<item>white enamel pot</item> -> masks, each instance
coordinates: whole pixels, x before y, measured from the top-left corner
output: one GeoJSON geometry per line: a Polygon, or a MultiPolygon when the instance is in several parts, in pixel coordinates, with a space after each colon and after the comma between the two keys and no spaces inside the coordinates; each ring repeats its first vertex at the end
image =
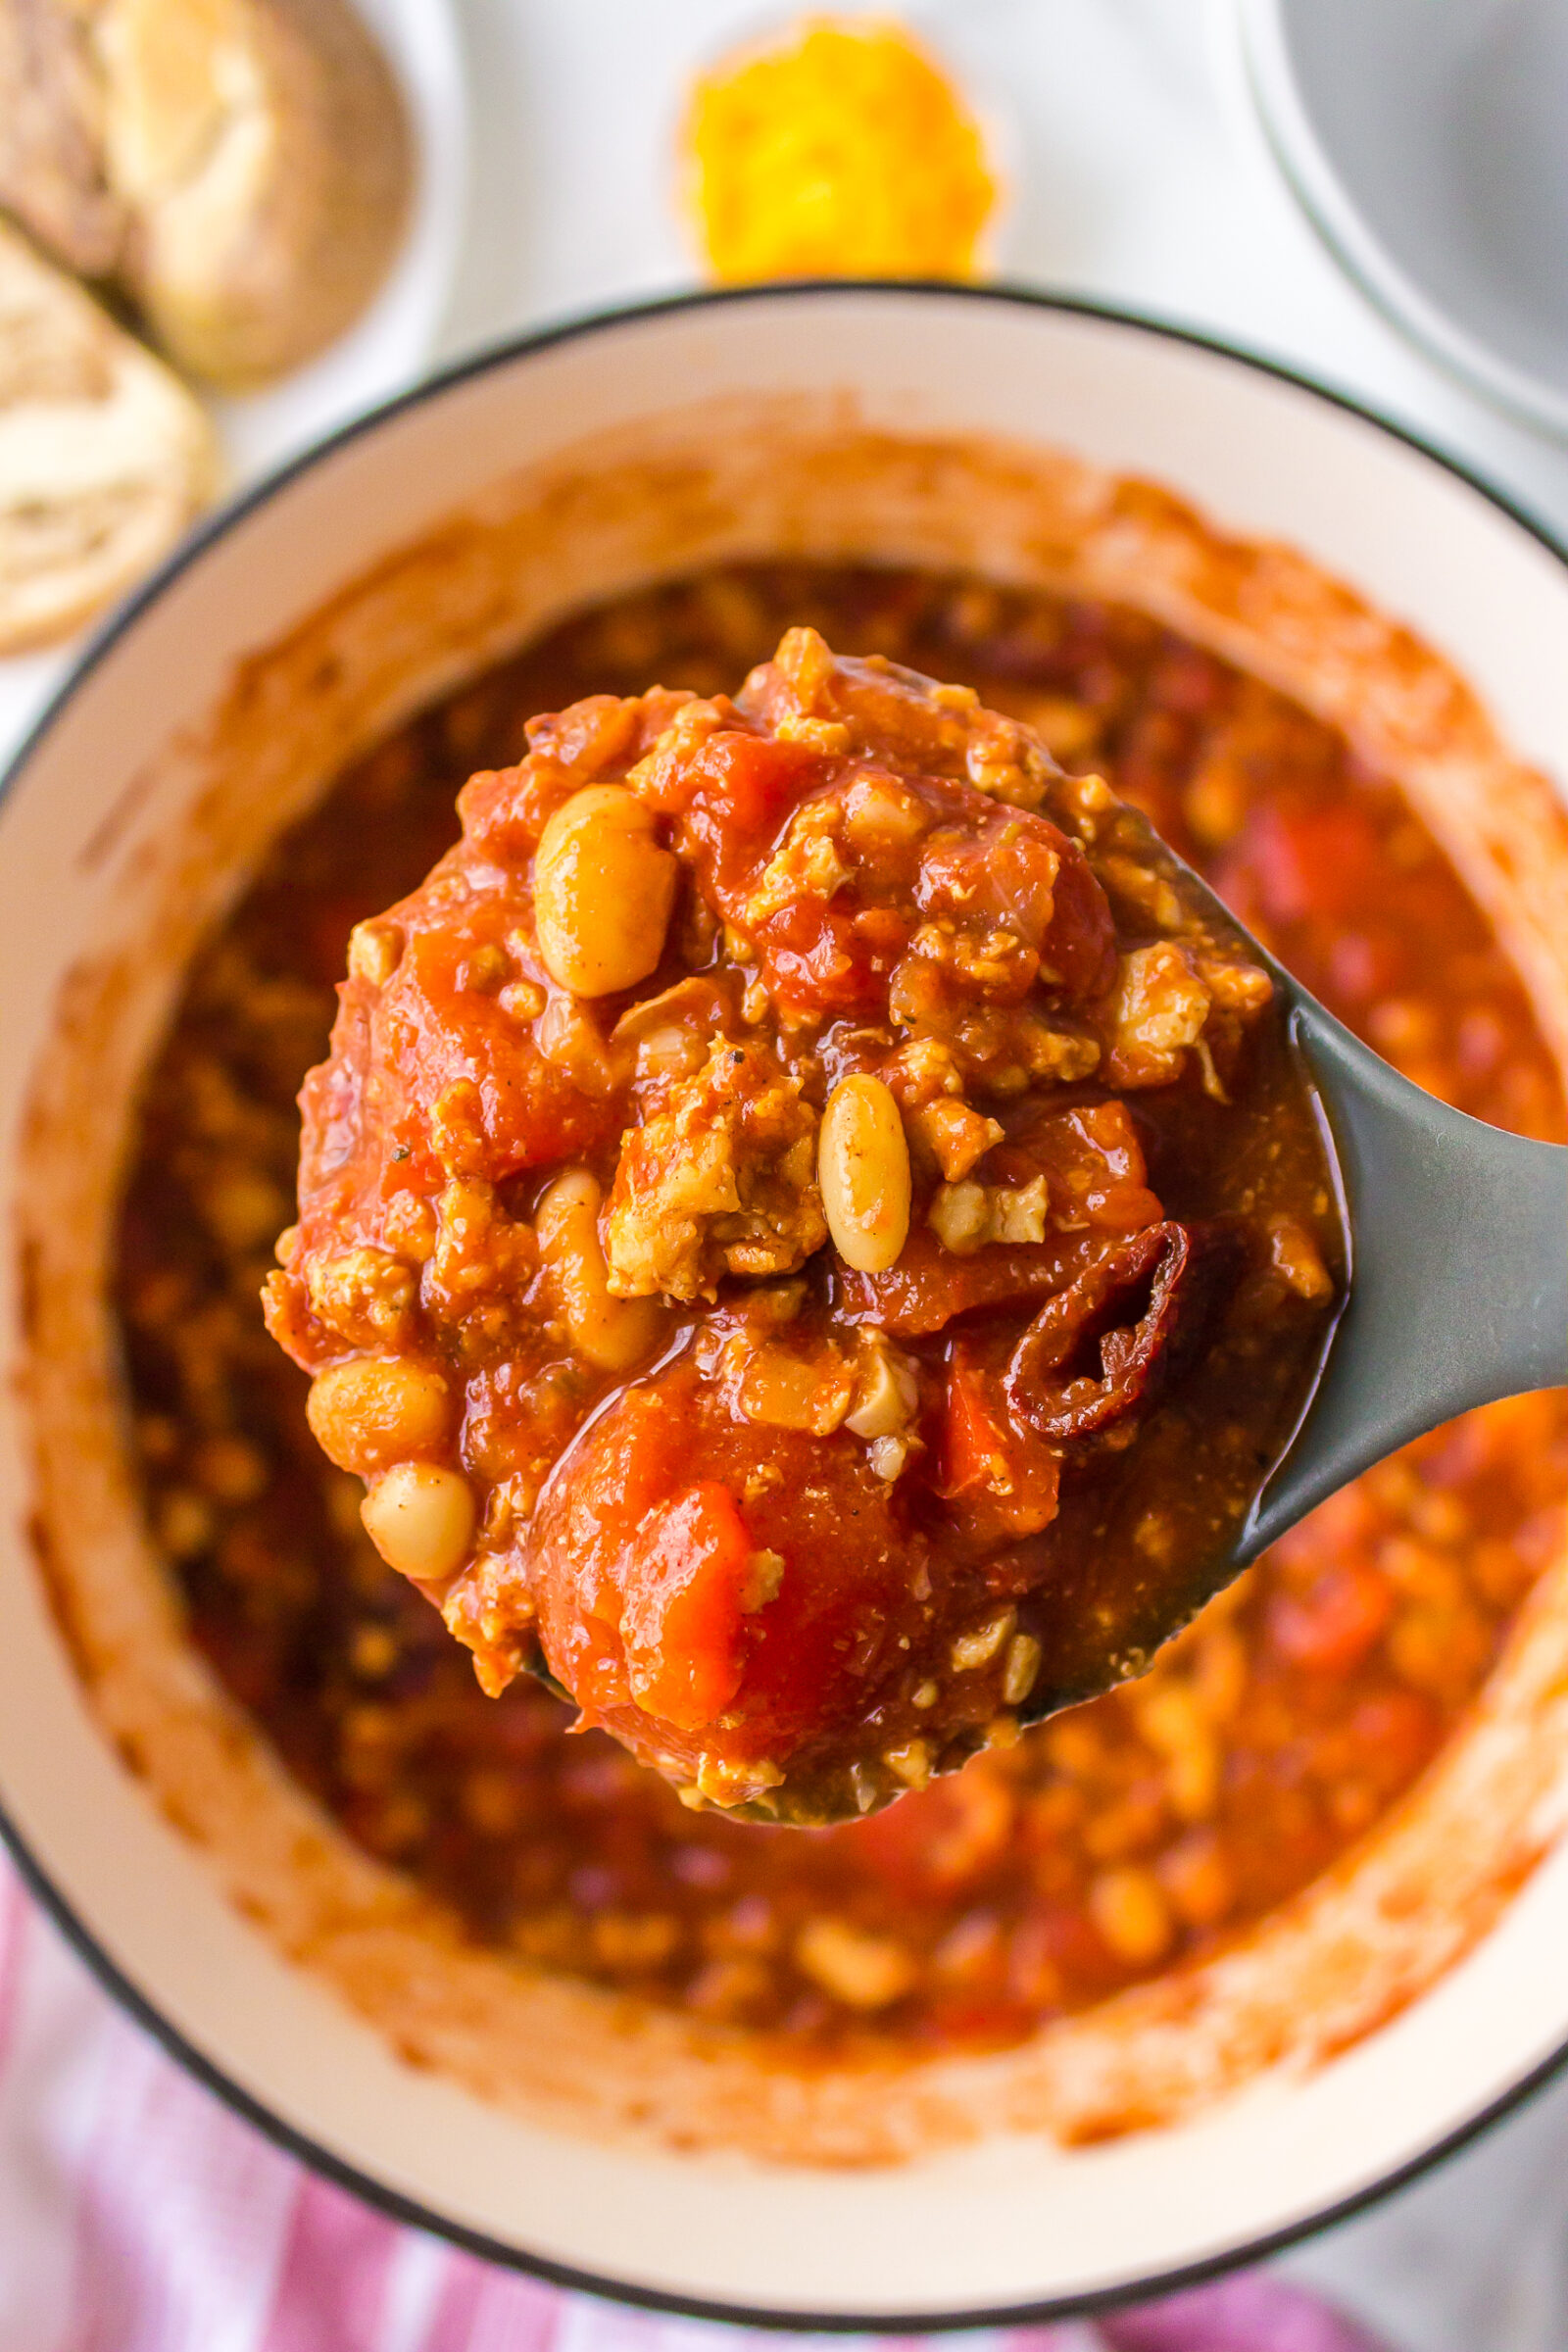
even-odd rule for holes
{"type": "MultiPolygon", "coordinates": [[[[139,1642],[151,1661],[140,1696],[201,1726],[217,1704],[151,1601],[139,1600],[99,1297],[97,1258],[134,1078],[176,983],[180,954],[232,890],[270,830],[395,717],[563,607],[711,553],[774,549],[973,564],[1042,577],[1069,561],[1040,518],[1088,530],[1101,584],[1205,600],[1216,644],[1272,629],[1300,661],[1301,578],[1324,643],[1354,667],[1353,617],[1256,544],[1284,542],[1409,624],[1478,688],[1499,731],[1530,763],[1568,778],[1568,566],[1524,521],[1457,470],[1351,407],[1230,352],[1126,318],[1002,292],[821,286],[698,299],[572,325],[496,352],[356,426],[213,521],[95,642],[15,764],[0,805],[0,1149],[32,1254],[25,1286],[8,1243],[0,1300],[5,1346],[24,1365],[34,1415],[12,1393],[0,1404],[0,1790],[9,1835],[32,1882],[106,1981],[192,2068],[285,2143],[394,2211],[547,2276],[692,2312],[811,2327],[974,2325],[1152,2289],[1277,2244],[1411,2173],[1555,2065],[1568,2037],[1568,1856],[1555,1843],[1568,1769],[1568,1738],[1538,1653],[1540,1689],[1511,1735],[1506,1827],[1493,1835],[1486,1723],[1467,1735],[1468,1777],[1447,1800],[1491,1842],[1524,1859],[1496,1898],[1435,1937],[1433,1964],[1399,1979],[1381,2013],[1291,2061],[1239,2066],[1165,2121],[1067,2145],[1031,2120],[1007,2061],[943,2079],[947,2118],[973,2095],[974,2131],[877,2148],[857,2124],[843,2143],[858,2162],[797,2161],[710,2130],[706,2147],[662,2144],[645,2099],[635,2130],[573,2124],[559,2082],[554,2104],[493,2103],[432,2026],[419,2064],[309,1944],[276,1884],[235,1901],[234,1814],[172,1802],[156,1725],[144,1738],[124,1730],[127,1686],[115,1680],[139,1642]],[[1205,577],[1179,530],[1128,553],[1104,481],[1123,473],[1162,482],[1252,547],[1233,572],[1213,542],[1205,577]],[[28,1523],[55,1514],[55,1549],[101,1559],[53,1606],[28,1523]],[[701,453],[744,450],[715,489],[701,453]],[[53,1501],[38,1499],[37,1452],[52,1450],[53,1501]]],[[[1568,1036],[1548,918],[1516,907],[1545,1013],[1568,1036]]],[[[1568,1569],[1544,1603],[1543,1642],[1568,1623],[1568,1569]]],[[[272,1801],[257,1765],[247,1784],[260,1813],[272,1801]]],[[[870,2110],[885,2093],[873,2077],[859,2093],[870,2110]]]]}

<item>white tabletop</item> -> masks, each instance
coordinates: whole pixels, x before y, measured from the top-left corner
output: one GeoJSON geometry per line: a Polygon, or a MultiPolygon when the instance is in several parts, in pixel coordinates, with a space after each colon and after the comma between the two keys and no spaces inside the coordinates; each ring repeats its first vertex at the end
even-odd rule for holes
{"type": "MultiPolygon", "coordinates": [[[[1008,273],[1024,281],[1126,304],[1220,334],[1340,386],[1462,458],[1568,538],[1568,448],[1502,417],[1413,351],[1342,275],[1278,177],[1247,101],[1230,0],[926,0],[906,8],[1011,116],[1022,169],[1004,257],[1008,273]]],[[[462,0],[474,104],[474,164],[466,250],[442,340],[449,356],[544,318],[680,286],[691,271],[669,202],[668,150],[690,66],[759,21],[758,0],[462,0]]]]}

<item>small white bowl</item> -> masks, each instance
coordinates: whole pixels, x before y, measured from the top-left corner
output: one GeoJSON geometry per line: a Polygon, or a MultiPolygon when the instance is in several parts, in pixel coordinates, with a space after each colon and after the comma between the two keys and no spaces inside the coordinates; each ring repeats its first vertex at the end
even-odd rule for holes
{"type": "Polygon", "coordinates": [[[1558,434],[1568,434],[1568,13],[1561,0],[1239,0],[1244,43],[1256,102],[1284,173],[1328,245],[1375,302],[1431,354],[1499,405],[1558,434]]]}
{"type": "MultiPolygon", "coordinates": [[[[1452,673],[1326,572],[1461,662],[1517,749],[1568,779],[1568,562],[1480,486],[1366,415],[1235,353],[1126,318],[1008,292],[842,284],[691,299],[591,320],[495,352],[350,429],[213,521],[98,639],[8,775],[0,818],[0,1193],[21,1203],[27,1250],[0,1259],[0,1808],[31,1882],[108,1983],[190,2066],[276,2137],[396,2213],[540,2274],[687,2312],[791,2326],[929,2328],[1058,2314],[1174,2282],[1278,2244],[1403,2178],[1559,2064],[1568,2040],[1568,1557],[1554,1567],[1468,1731],[1390,1832],[1419,1868],[1375,1851],[1336,1884],[1220,1962],[1269,2028],[1212,2075],[1192,2060],[1196,1993],[1133,1995],[1142,2025],[1117,2120],[1170,2097],[1174,2121],[1063,2146],[1030,2109],[1029,2053],[956,2062],[910,2089],[888,2072],[847,2085],[814,2143],[858,2164],[765,2160],[736,2147],[770,2101],[779,2137],[819,2092],[760,2075],[740,2084],[704,2148],[661,2138],[660,2083],[682,2075],[712,2120],[714,2066],[585,1992],[520,1992],[503,2059],[540,2097],[503,2106],[474,2021],[503,1964],[415,1936],[405,1892],[309,1812],[183,1644],[127,1486],[103,1271],[126,1113],[192,941],[229,899],[267,839],[366,741],[572,605],[714,555],[873,556],[1050,579],[1075,528],[1093,543],[1087,590],[1202,613],[1218,647],[1274,646],[1282,684],[1325,642],[1324,708],[1379,645],[1394,661],[1366,726],[1406,724],[1432,776],[1447,767],[1471,876],[1523,911],[1568,1064],[1568,957],[1560,938],[1561,812],[1545,784],[1509,765],[1452,673]],[[1508,867],[1488,848],[1499,763],[1533,809],[1508,867]],[[921,2147],[929,2118],[968,2120],[905,2165],[868,2161],[867,2122],[921,2147]],[[1437,1957],[1370,1986],[1383,1949],[1423,1931],[1427,1905],[1437,1957]],[[1125,475],[1160,481],[1200,502],[1227,539],[1125,475]],[[570,2127],[580,2098],[627,2128],[612,2137],[570,2127]]],[[[1071,2034],[1079,2114],[1119,2063],[1115,2022],[1071,2034]]]]}

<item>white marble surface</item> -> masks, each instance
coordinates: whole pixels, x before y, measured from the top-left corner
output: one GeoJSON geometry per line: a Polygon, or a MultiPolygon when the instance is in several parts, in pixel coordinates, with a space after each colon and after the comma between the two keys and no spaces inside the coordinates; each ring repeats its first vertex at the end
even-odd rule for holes
{"type": "MultiPolygon", "coordinates": [[[[1568,450],[1495,414],[1411,350],[1338,272],[1279,180],[1249,110],[1227,0],[930,0],[910,11],[1009,117],[1020,169],[1004,259],[1014,278],[1144,309],[1226,336],[1345,389],[1460,457],[1568,539],[1568,450]]],[[[443,358],[553,317],[681,286],[692,272],[669,202],[669,151],[683,84],[693,63],[759,20],[757,0],[460,0],[473,103],[469,235],[439,342],[443,358]]],[[[1568,2343],[1568,2084],[1551,2091],[1414,2187],[1284,2258],[1285,2266],[1382,2327],[1401,2352],[1561,2352],[1568,2343]]]]}
{"type": "MultiPolygon", "coordinates": [[[[1499,416],[1414,352],[1339,272],[1280,181],[1250,111],[1228,0],[938,0],[912,12],[1009,115],[1021,169],[1004,261],[1017,279],[1134,306],[1216,332],[1347,390],[1461,458],[1568,539],[1568,449],[1499,416]]],[[[545,318],[680,286],[691,271],[669,202],[668,149],[691,63],[758,21],[757,0],[462,0],[475,92],[473,216],[443,341],[448,356],[545,318]]],[[[1568,2086],[1551,2091],[1417,2185],[1282,2259],[1286,2267],[1382,2327],[1402,2352],[1561,2352],[1568,2343],[1568,2086]]]]}

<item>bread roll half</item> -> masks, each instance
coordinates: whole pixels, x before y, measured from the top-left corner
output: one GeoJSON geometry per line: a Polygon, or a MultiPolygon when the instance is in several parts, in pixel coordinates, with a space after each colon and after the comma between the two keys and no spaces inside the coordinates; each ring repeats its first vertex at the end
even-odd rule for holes
{"type": "Polygon", "coordinates": [[[128,209],[129,226],[122,275],[162,346],[177,364],[215,383],[237,389],[275,376],[313,356],[339,333],[378,286],[404,230],[412,176],[410,137],[398,91],[383,58],[347,0],[104,0],[95,30],[106,78],[105,129],[109,183],[128,209]]]}
{"type": "Polygon", "coordinates": [[[218,488],[219,463],[214,432],[202,409],[166,367],[112,321],[91,298],[0,220],[0,654],[17,651],[65,634],[136,580],[166,553],[218,488]]]}
{"type": "Polygon", "coordinates": [[[406,229],[414,173],[413,138],[396,79],[351,0],[0,0],[0,200],[52,254],[82,273],[109,279],[137,306],[155,340],[178,367],[226,389],[245,389],[289,371],[320,351],[348,325],[379,287],[406,229]]]}

